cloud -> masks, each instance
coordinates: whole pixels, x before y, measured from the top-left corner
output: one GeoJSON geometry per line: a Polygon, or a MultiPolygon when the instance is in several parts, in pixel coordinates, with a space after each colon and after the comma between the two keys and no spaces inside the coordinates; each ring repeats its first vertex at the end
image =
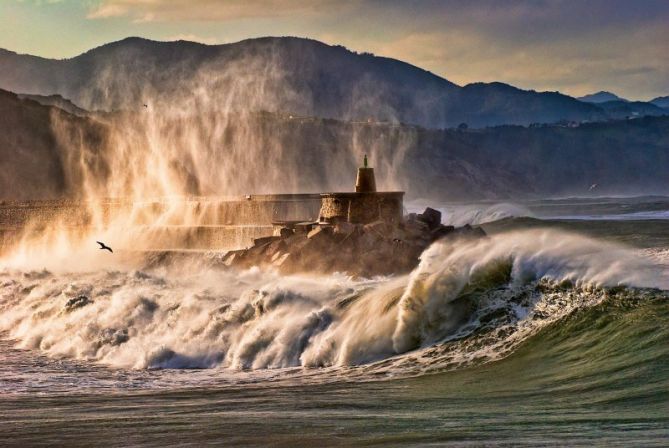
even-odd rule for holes
{"type": "Polygon", "coordinates": [[[596,37],[580,36],[567,37],[550,42],[538,41],[519,42],[512,39],[494,38],[473,30],[453,29],[442,31],[410,34],[381,44],[369,42],[367,47],[378,54],[409,61],[461,85],[476,81],[490,82],[501,81],[527,89],[546,90],[560,90],[573,95],[581,95],[602,89],[614,91],[632,98],[647,96],[669,90],[669,64],[663,43],[669,41],[669,31],[666,27],[659,25],[646,27],[636,32],[621,33],[614,30],[599,30],[596,37]]]}
{"type": "MultiPolygon", "coordinates": [[[[335,33],[323,34],[330,43],[341,43],[359,51],[370,51],[376,54],[400,59],[431,71],[461,85],[478,81],[488,82],[501,81],[523,88],[541,90],[560,90],[573,95],[580,95],[603,89],[611,90],[631,98],[647,98],[669,92],[669,53],[665,50],[669,38],[669,2],[645,2],[646,8],[634,7],[613,1],[605,3],[595,0],[587,2],[526,2],[522,1],[498,3],[479,1],[459,6],[445,0],[427,8],[430,14],[421,12],[400,14],[398,10],[387,9],[383,21],[387,31],[381,40],[378,33],[371,32],[350,37],[335,33]]],[[[360,18],[361,25],[367,16],[360,18]]]]}
{"type": "MultiPolygon", "coordinates": [[[[88,0],[82,11],[90,19],[102,20],[116,18],[112,25],[131,33],[161,39],[167,36],[211,44],[267,35],[291,35],[315,38],[354,49],[400,59],[431,71],[459,84],[481,81],[500,81],[535,90],[559,90],[578,95],[605,88],[631,98],[647,98],[669,93],[669,53],[665,50],[669,37],[669,0],[647,0],[636,2],[625,0],[471,0],[210,0],[88,0]]],[[[48,0],[25,0],[29,2],[44,2],[48,0]]]]}
{"type": "Polygon", "coordinates": [[[312,0],[308,1],[296,0],[172,0],[102,0],[89,11],[87,18],[92,19],[102,19],[118,17],[126,17],[138,22],[165,21],[226,21],[242,19],[279,17],[291,15],[311,15],[340,10],[348,4],[357,3],[353,1],[344,2],[335,0],[312,0]]]}
{"type": "Polygon", "coordinates": [[[120,17],[125,15],[129,12],[129,8],[125,5],[119,4],[112,2],[108,2],[100,5],[89,13],[87,17],[91,19],[99,19],[115,17],[120,17]]]}

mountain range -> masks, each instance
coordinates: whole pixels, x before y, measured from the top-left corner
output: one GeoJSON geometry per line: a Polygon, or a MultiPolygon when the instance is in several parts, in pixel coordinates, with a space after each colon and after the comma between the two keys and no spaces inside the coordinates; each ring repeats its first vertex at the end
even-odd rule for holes
{"type": "MultiPolygon", "coordinates": [[[[398,60],[353,52],[341,46],[330,46],[314,40],[289,37],[251,39],[231,44],[210,46],[186,41],[160,42],[137,38],[129,38],[102,46],[70,59],[54,60],[0,50],[0,88],[18,93],[37,95],[60,95],[87,110],[136,109],[149,102],[170,102],[180,93],[205,89],[210,96],[231,109],[246,108],[351,121],[373,121],[414,124],[429,128],[446,128],[465,123],[471,128],[510,124],[550,123],[560,121],[597,121],[622,117],[616,108],[606,108],[556,92],[538,92],[519,89],[503,83],[473,83],[461,87],[432,73],[398,60]]],[[[646,111],[656,115],[664,113],[664,109],[646,111]]]]}
{"type": "Polygon", "coordinates": [[[669,96],[664,96],[662,97],[658,97],[650,101],[653,104],[659,107],[666,108],[664,109],[669,109],[669,96]]]}
{"type": "MultiPolygon", "coordinates": [[[[168,157],[164,170],[157,170],[161,160],[149,150],[146,159],[125,159],[134,156],[124,150],[118,152],[118,134],[124,134],[127,124],[137,121],[142,111],[101,115],[77,116],[54,106],[47,106],[0,90],[0,199],[41,199],[67,197],[80,198],[97,189],[98,197],[110,194],[106,186],[124,177],[134,189],[137,184],[128,173],[134,170],[143,179],[170,177],[181,194],[198,196],[249,193],[348,190],[354,185],[356,168],[365,152],[375,166],[380,189],[406,189],[409,198],[427,198],[437,200],[508,199],[591,194],[590,185],[598,184],[596,194],[643,194],[666,193],[669,185],[669,117],[647,117],[638,119],[584,124],[577,127],[547,125],[536,127],[502,126],[480,130],[431,130],[413,126],[384,123],[351,122],[267,113],[244,115],[232,120],[218,141],[207,135],[205,142],[216,148],[225,146],[225,150],[197,151],[206,154],[205,168],[194,168],[193,155],[185,148],[168,157]],[[236,190],[212,187],[218,179],[234,179],[236,190]],[[252,139],[234,137],[252,134],[252,139]],[[285,173],[301,173],[296,177],[285,173]]],[[[137,154],[145,150],[137,139],[132,138],[130,149],[137,154]]],[[[169,121],[163,129],[179,129],[169,121]]]]}
{"type": "Polygon", "coordinates": [[[613,119],[632,118],[642,116],[656,116],[669,114],[669,97],[659,97],[648,102],[640,101],[632,101],[620,97],[610,92],[604,91],[599,92],[583,96],[578,98],[580,101],[595,104],[606,113],[608,117],[613,119]]]}
{"type": "Polygon", "coordinates": [[[0,50],[0,199],[23,199],[187,195],[219,195],[257,193],[349,190],[362,155],[368,154],[377,171],[380,188],[407,190],[408,196],[445,200],[498,199],[592,194],[589,186],[598,184],[597,194],[666,193],[669,189],[669,119],[665,96],[649,102],[629,101],[605,92],[579,99],[555,92],[525,91],[503,83],[476,83],[460,86],[410,64],[300,38],[260,38],[215,47],[185,41],[161,42],[132,38],[108,44],[71,59],[53,60],[0,50]]]}
{"type": "Polygon", "coordinates": [[[621,101],[625,102],[629,100],[627,100],[607,91],[600,91],[595,93],[576,98],[581,101],[595,104],[608,102],[613,101],[621,101]]]}

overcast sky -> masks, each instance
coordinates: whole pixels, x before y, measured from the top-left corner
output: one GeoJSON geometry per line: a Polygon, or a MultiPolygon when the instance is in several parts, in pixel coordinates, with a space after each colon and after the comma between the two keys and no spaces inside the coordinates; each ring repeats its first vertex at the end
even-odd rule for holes
{"type": "Polygon", "coordinates": [[[424,68],[461,85],[478,81],[501,81],[526,89],[557,90],[576,96],[600,90],[609,90],[627,98],[645,100],[669,94],[669,0],[535,0],[531,1],[373,0],[9,0],[0,0],[0,47],[19,52],[54,58],[72,57],[94,47],[130,36],[139,36],[159,40],[187,39],[210,44],[228,43],[252,37],[289,35],[314,38],[331,44],[342,44],[351,49],[396,58],[424,68]]]}

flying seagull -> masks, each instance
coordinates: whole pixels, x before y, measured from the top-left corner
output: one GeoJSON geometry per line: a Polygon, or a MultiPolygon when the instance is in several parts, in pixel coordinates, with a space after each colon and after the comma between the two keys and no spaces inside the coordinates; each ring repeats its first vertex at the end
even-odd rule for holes
{"type": "Polygon", "coordinates": [[[591,191],[595,189],[596,187],[597,189],[598,184],[594,183],[596,184],[592,184],[589,189],[589,191],[591,191]]]}
{"type": "Polygon", "coordinates": [[[113,253],[113,251],[110,247],[106,246],[103,242],[97,241],[96,241],[100,246],[100,250],[107,250],[112,253],[113,253]]]}

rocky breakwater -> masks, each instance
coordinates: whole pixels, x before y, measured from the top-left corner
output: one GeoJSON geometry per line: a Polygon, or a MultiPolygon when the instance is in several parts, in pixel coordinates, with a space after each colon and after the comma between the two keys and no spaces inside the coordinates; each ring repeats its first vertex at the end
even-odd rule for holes
{"type": "Polygon", "coordinates": [[[227,252],[222,261],[228,266],[239,268],[249,268],[254,266],[275,268],[284,273],[325,273],[340,272],[359,277],[407,273],[417,266],[421,254],[431,243],[443,238],[478,238],[486,236],[482,228],[467,226],[457,228],[441,225],[441,212],[428,207],[422,214],[408,214],[400,222],[394,223],[381,220],[366,224],[353,224],[345,221],[337,223],[299,223],[280,228],[280,235],[256,239],[251,248],[227,252]]]}

